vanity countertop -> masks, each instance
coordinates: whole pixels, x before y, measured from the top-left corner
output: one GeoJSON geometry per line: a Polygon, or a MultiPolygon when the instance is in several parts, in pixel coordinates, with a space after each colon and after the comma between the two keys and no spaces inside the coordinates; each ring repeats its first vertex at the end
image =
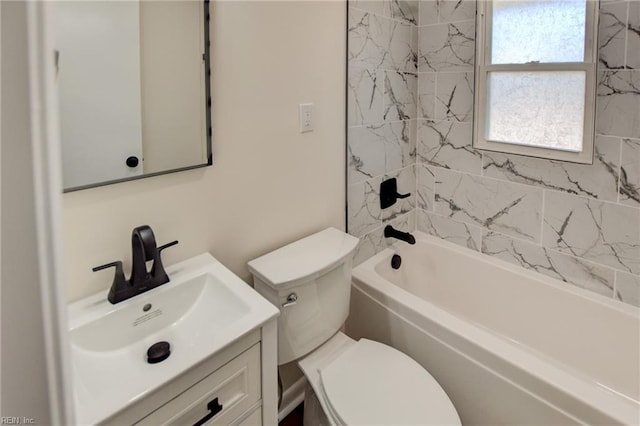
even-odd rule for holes
{"type": "Polygon", "coordinates": [[[68,305],[72,369],[77,424],[99,424],[129,406],[141,400],[191,368],[208,359],[238,339],[277,317],[279,310],[212,256],[205,253],[166,268],[171,282],[115,305],[107,302],[107,291],[101,292],[68,305]],[[169,342],[172,354],[164,361],[153,364],[147,362],[147,351],[150,346],[161,341],[169,342]]]}

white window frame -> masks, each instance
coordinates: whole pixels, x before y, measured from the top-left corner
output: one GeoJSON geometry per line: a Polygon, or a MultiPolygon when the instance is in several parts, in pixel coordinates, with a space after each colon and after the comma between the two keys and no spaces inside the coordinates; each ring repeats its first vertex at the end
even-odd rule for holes
{"type": "Polygon", "coordinates": [[[587,164],[593,164],[593,159],[595,132],[595,111],[596,87],[598,4],[597,0],[586,0],[585,49],[584,62],[560,63],[493,64],[491,64],[491,42],[492,10],[493,0],[477,0],[476,61],[475,69],[474,124],[474,137],[473,146],[477,149],[557,160],[587,164]],[[573,71],[576,70],[585,71],[584,127],[583,132],[583,146],[581,152],[574,152],[535,146],[485,140],[487,85],[488,73],[498,71],[526,71],[531,72],[554,71],[573,71]]]}

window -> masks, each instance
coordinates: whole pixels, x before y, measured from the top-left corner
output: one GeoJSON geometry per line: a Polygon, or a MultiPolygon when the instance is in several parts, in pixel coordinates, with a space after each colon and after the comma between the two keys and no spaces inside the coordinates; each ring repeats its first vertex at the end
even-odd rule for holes
{"type": "Polygon", "coordinates": [[[597,2],[593,0],[490,0],[478,2],[476,54],[476,86],[474,128],[474,148],[582,163],[592,163],[593,157],[597,47],[595,39],[597,2]]]}

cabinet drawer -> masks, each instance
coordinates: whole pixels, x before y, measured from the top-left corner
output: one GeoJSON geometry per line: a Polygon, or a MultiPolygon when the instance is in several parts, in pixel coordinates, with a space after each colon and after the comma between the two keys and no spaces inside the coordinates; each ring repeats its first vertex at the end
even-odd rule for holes
{"type": "Polygon", "coordinates": [[[258,407],[246,418],[239,423],[238,426],[261,426],[262,424],[261,407],[258,407]]]}
{"type": "Polygon", "coordinates": [[[259,400],[261,396],[260,375],[260,345],[256,344],[166,404],[136,424],[153,426],[164,425],[193,425],[208,416],[213,410],[218,412],[212,416],[203,424],[228,424],[243,413],[259,400]]]}

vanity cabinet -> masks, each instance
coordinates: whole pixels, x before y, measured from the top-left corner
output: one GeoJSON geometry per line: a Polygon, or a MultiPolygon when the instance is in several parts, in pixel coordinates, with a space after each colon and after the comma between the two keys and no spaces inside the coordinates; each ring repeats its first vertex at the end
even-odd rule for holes
{"type": "Polygon", "coordinates": [[[137,425],[252,424],[277,425],[277,320],[279,310],[207,252],[167,267],[170,282],[115,304],[108,302],[106,293],[100,292],[69,305],[68,311],[76,423],[84,425],[137,425]],[[149,354],[159,343],[165,350],[156,360],[149,354]],[[171,353],[166,353],[167,342],[171,353]]]}
{"type": "Polygon", "coordinates": [[[260,345],[256,344],[250,348],[145,418],[136,424],[143,426],[172,425],[199,425],[218,424],[225,425],[236,424],[249,416],[260,407],[260,345]]]}
{"type": "Polygon", "coordinates": [[[102,423],[104,425],[121,425],[125,424],[145,426],[174,425],[217,425],[252,426],[277,424],[277,367],[276,356],[277,350],[275,319],[258,329],[240,338],[204,362],[102,423]]]}

